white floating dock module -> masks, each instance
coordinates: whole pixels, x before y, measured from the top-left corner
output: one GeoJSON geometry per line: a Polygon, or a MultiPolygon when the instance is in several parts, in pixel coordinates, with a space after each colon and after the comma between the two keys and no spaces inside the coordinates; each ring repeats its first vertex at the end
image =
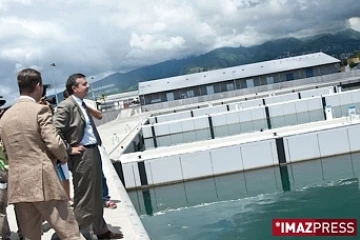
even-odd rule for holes
{"type": "Polygon", "coordinates": [[[358,138],[360,131],[360,119],[350,121],[349,117],[341,118],[274,129],[254,133],[244,134],[228,137],[167,147],[161,147],[143,152],[137,152],[129,154],[125,154],[120,157],[125,185],[127,189],[141,188],[150,186],[167,184],[203,178],[273,166],[277,165],[326,157],[360,151],[360,142],[358,138]]]}

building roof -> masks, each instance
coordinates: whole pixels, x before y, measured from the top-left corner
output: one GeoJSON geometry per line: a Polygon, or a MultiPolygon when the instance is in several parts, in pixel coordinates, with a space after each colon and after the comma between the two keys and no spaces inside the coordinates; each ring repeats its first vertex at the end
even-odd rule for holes
{"type": "Polygon", "coordinates": [[[113,94],[106,97],[107,100],[122,100],[131,98],[139,96],[138,95],[138,91],[129,91],[131,92],[126,92],[117,94],[113,94]]]}
{"type": "Polygon", "coordinates": [[[252,77],[293,70],[322,65],[336,63],[341,61],[321,52],[317,53],[293,57],[268,61],[249,64],[226,68],[191,74],[155,80],[143,82],[139,82],[139,95],[143,95],[152,93],[161,92],[201,85],[224,81],[234,79],[250,78],[252,77]]]}

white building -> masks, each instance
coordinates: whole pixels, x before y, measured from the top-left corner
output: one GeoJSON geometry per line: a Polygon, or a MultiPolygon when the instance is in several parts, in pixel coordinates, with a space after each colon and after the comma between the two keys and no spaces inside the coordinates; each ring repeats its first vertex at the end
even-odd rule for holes
{"type": "Polygon", "coordinates": [[[340,72],[340,60],[332,57],[321,52],[317,53],[287,58],[255,63],[203,72],[144,82],[139,82],[139,94],[142,105],[147,105],[189,98],[193,98],[225,92],[255,87],[258,86],[315,77],[340,72]]]}

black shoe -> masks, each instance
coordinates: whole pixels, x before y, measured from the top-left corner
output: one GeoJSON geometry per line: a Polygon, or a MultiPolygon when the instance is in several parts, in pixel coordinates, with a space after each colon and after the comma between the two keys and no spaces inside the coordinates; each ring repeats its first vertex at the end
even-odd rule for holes
{"type": "Polygon", "coordinates": [[[99,239],[122,239],[124,237],[122,233],[121,232],[119,233],[114,233],[110,231],[107,232],[103,234],[99,235],[97,235],[98,240],[99,239]]]}

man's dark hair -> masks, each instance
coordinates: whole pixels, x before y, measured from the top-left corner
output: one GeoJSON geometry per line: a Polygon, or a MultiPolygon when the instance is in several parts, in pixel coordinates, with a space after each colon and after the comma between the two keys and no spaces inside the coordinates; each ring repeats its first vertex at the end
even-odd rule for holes
{"type": "Polygon", "coordinates": [[[20,71],[17,76],[17,80],[20,93],[21,94],[28,94],[34,92],[37,84],[43,85],[42,84],[42,82],[41,73],[34,69],[28,68],[20,71]]]}
{"type": "Polygon", "coordinates": [[[84,78],[86,77],[85,75],[80,73],[75,73],[77,74],[73,74],[70,76],[69,77],[66,82],[66,89],[69,95],[72,95],[73,94],[73,90],[72,88],[73,86],[77,86],[77,84],[76,80],[80,78],[84,78]]]}
{"type": "Polygon", "coordinates": [[[70,96],[69,95],[66,89],[65,91],[64,89],[63,94],[63,98],[66,99],[70,96]]]}

